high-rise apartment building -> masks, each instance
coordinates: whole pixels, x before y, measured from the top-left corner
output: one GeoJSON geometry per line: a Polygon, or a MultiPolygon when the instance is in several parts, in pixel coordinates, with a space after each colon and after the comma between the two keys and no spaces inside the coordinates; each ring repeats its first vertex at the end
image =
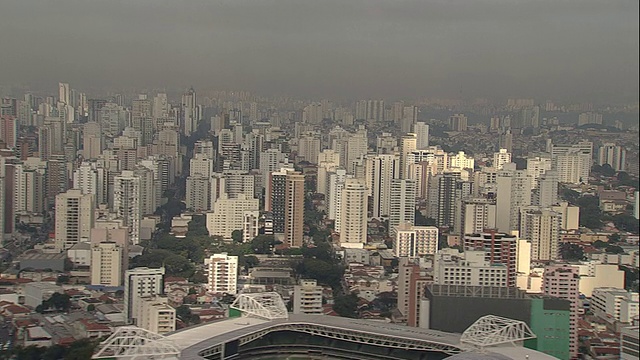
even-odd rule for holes
{"type": "Polygon", "coordinates": [[[81,241],[82,238],[89,238],[91,229],[94,224],[94,211],[95,207],[93,195],[83,194],[79,189],[72,189],[64,193],[56,196],[55,205],[55,241],[56,249],[60,251],[66,250],[75,244],[81,241]]]}
{"type": "Polygon", "coordinates": [[[197,104],[197,96],[196,92],[192,87],[182,96],[181,109],[182,114],[181,119],[181,126],[185,135],[190,136],[192,132],[197,130],[200,119],[200,109],[197,104]]]}
{"type": "Polygon", "coordinates": [[[389,217],[390,205],[390,199],[391,185],[392,179],[400,179],[400,160],[397,155],[389,154],[381,154],[367,160],[371,170],[369,172],[372,176],[371,181],[373,209],[373,218],[389,217]]]}
{"type": "Polygon", "coordinates": [[[618,146],[612,143],[606,143],[599,147],[598,152],[598,165],[609,164],[613,170],[618,171],[626,171],[626,148],[622,146],[618,146]]]}
{"type": "Polygon", "coordinates": [[[417,140],[416,145],[417,150],[423,150],[429,148],[429,125],[423,122],[417,122],[414,128],[414,132],[416,135],[417,140]]]}
{"type": "Polygon", "coordinates": [[[412,162],[409,158],[411,154],[417,150],[417,136],[413,133],[409,133],[401,138],[400,143],[401,156],[400,161],[400,178],[407,178],[408,164],[412,162]]]}
{"type": "Polygon", "coordinates": [[[517,252],[518,236],[506,234],[493,231],[481,232],[483,233],[465,235],[463,242],[465,251],[484,251],[485,259],[490,265],[503,265],[506,270],[506,285],[501,285],[512,287],[516,285],[517,267],[517,252]]]}
{"type": "Polygon", "coordinates": [[[511,153],[510,153],[506,151],[508,150],[503,148],[493,154],[493,166],[495,169],[502,170],[505,164],[507,164],[511,163],[511,159],[512,159],[511,153]]]}
{"type": "Polygon", "coordinates": [[[520,208],[531,205],[531,179],[524,170],[516,170],[510,169],[499,172],[496,180],[497,190],[497,208],[496,225],[499,231],[510,233],[511,231],[518,230],[519,226],[520,208]]]}
{"type": "Polygon", "coordinates": [[[305,179],[305,175],[298,172],[289,172],[286,176],[285,192],[284,231],[284,236],[285,244],[291,247],[302,247],[304,229],[304,208],[305,194],[304,189],[305,179]]]}
{"type": "Polygon", "coordinates": [[[367,188],[363,179],[350,178],[346,178],[342,192],[341,199],[341,206],[337,215],[340,219],[340,246],[350,248],[362,248],[367,242],[367,219],[368,203],[367,188]]]}
{"type": "Polygon", "coordinates": [[[127,267],[128,255],[126,249],[126,245],[122,245],[115,242],[99,242],[91,244],[91,263],[90,267],[91,277],[91,285],[100,285],[117,287],[122,285],[124,272],[127,267]]]}
{"type": "Polygon", "coordinates": [[[409,258],[423,257],[430,254],[435,254],[438,250],[439,231],[438,228],[431,226],[416,226],[409,223],[404,223],[397,227],[393,243],[393,250],[396,257],[411,257],[409,258]]]}
{"type": "Polygon", "coordinates": [[[412,225],[415,223],[416,199],[416,183],[414,180],[404,179],[394,179],[391,181],[389,223],[389,233],[393,238],[397,227],[404,223],[408,223],[412,225]]]}
{"type": "Polygon", "coordinates": [[[206,258],[204,262],[208,277],[207,288],[210,292],[221,294],[225,293],[232,294],[237,294],[238,256],[230,256],[226,253],[221,253],[212,255],[208,258],[206,258]]]}
{"type": "Polygon", "coordinates": [[[323,313],[323,304],[322,300],[323,288],[317,285],[317,280],[301,279],[298,285],[294,286],[293,297],[293,314],[322,315],[323,313]]]}
{"type": "Polygon", "coordinates": [[[128,226],[130,230],[130,239],[133,244],[137,244],[140,240],[140,225],[143,210],[142,205],[142,182],[140,177],[135,175],[133,171],[125,170],[119,175],[114,177],[113,194],[113,209],[117,216],[123,220],[124,225],[128,226]]]}
{"type": "Polygon", "coordinates": [[[398,277],[398,297],[397,308],[407,321],[407,325],[413,327],[421,327],[425,328],[429,326],[425,319],[428,314],[428,309],[423,298],[426,286],[433,283],[432,277],[427,276],[426,272],[421,269],[416,259],[412,259],[407,257],[401,257],[399,260],[398,277]]]}
{"type": "Polygon", "coordinates": [[[467,131],[467,117],[463,114],[455,114],[449,117],[449,128],[451,131],[462,132],[467,131]]]}
{"type": "Polygon", "coordinates": [[[545,261],[556,260],[559,258],[560,244],[561,214],[554,211],[549,208],[533,207],[522,207],[521,212],[520,226],[519,233],[521,238],[531,241],[531,261],[545,261]]]}
{"type": "Polygon", "coordinates": [[[454,227],[454,232],[461,235],[468,234],[481,233],[488,229],[495,229],[496,225],[496,214],[497,212],[495,200],[483,198],[467,198],[461,200],[460,207],[460,215],[456,217],[456,224],[454,227]]]}
{"type": "Polygon", "coordinates": [[[586,141],[582,141],[577,144],[569,145],[558,145],[550,144],[552,163],[552,168],[558,172],[560,182],[565,183],[572,183],[576,184],[583,183],[587,183],[592,164],[592,151],[593,143],[586,141]]]}
{"type": "Polygon", "coordinates": [[[208,231],[211,236],[221,236],[227,240],[231,240],[233,231],[243,229],[245,221],[245,215],[248,211],[252,213],[259,210],[259,200],[248,197],[243,194],[239,194],[233,197],[224,194],[213,204],[213,211],[208,213],[206,222],[208,231]]]}
{"type": "Polygon", "coordinates": [[[163,282],[165,271],[164,267],[160,268],[152,268],[141,267],[133,269],[127,270],[124,277],[124,314],[128,323],[137,324],[137,320],[140,316],[139,312],[141,307],[140,303],[144,297],[152,297],[158,295],[162,295],[164,290],[164,282],[163,282]]]}
{"type": "Polygon", "coordinates": [[[493,264],[486,260],[485,253],[481,251],[465,250],[465,253],[451,253],[450,251],[437,253],[434,259],[433,278],[434,284],[445,285],[487,286],[491,286],[504,287],[508,286],[508,271],[507,267],[501,264],[493,264]]]}
{"type": "Polygon", "coordinates": [[[200,212],[208,210],[211,208],[210,199],[211,199],[210,194],[211,189],[210,178],[197,175],[187,177],[186,182],[186,192],[185,196],[186,208],[196,212],[200,212]]]}
{"type": "Polygon", "coordinates": [[[550,265],[545,268],[543,275],[543,291],[544,295],[552,296],[571,301],[570,324],[569,336],[570,335],[569,351],[571,358],[575,358],[578,354],[578,323],[579,311],[582,306],[581,304],[579,286],[580,277],[578,268],[570,265],[562,264],[550,265]]]}

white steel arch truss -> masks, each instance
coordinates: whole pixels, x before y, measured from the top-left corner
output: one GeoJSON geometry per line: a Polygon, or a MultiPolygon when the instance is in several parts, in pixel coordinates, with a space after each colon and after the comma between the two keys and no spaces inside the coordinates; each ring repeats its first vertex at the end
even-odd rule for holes
{"type": "Polygon", "coordinates": [[[462,335],[460,341],[463,344],[467,344],[481,348],[509,343],[514,344],[519,341],[536,338],[536,336],[525,322],[497,316],[493,315],[487,315],[480,318],[465,330],[462,335]]]}
{"type": "Polygon", "coordinates": [[[92,357],[92,359],[111,359],[115,358],[120,359],[178,359],[180,351],[171,341],[160,335],[141,328],[130,326],[125,327],[121,327],[104,341],[100,345],[97,352],[92,357]]]}
{"type": "Polygon", "coordinates": [[[261,293],[254,293],[240,294],[232,304],[230,307],[242,312],[247,316],[255,317],[267,320],[282,319],[288,319],[288,311],[280,295],[275,292],[265,292],[261,293]]]}

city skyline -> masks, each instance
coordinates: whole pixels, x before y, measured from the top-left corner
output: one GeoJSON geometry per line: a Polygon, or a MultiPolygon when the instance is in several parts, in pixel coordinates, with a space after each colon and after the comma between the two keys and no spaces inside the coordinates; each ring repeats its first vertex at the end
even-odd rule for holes
{"type": "Polygon", "coordinates": [[[2,86],[27,85],[36,88],[52,84],[63,78],[86,91],[145,87],[241,89],[271,95],[291,95],[332,99],[441,97],[462,98],[550,98],[562,101],[638,102],[638,3],[631,1],[600,2],[596,1],[530,2],[482,0],[469,4],[439,2],[391,1],[311,2],[267,1],[252,3],[242,1],[209,3],[197,0],[179,3],[164,1],[127,3],[83,2],[65,0],[54,4],[39,2],[10,2],[4,5],[0,20],[3,41],[11,51],[0,54],[2,86]]]}

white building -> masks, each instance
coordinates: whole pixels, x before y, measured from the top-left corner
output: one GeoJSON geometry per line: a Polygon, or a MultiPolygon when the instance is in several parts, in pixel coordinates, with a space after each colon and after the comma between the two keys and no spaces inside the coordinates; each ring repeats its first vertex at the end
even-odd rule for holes
{"type": "Polygon", "coordinates": [[[124,170],[120,175],[114,177],[113,204],[113,209],[117,216],[123,220],[124,225],[129,227],[131,243],[138,244],[140,237],[140,224],[142,217],[142,182],[140,177],[136,176],[133,171],[128,171],[124,170]]]}
{"type": "Polygon", "coordinates": [[[226,253],[212,255],[208,258],[206,258],[204,263],[207,271],[208,280],[207,287],[208,290],[215,293],[220,293],[237,294],[238,256],[230,256],[226,253]]]}
{"type": "Polygon", "coordinates": [[[125,247],[114,242],[100,242],[91,245],[91,285],[122,286],[124,271],[127,266],[128,255],[125,247]]]}
{"type": "Polygon", "coordinates": [[[151,268],[142,267],[125,271],[124,283],[125,287],[124,294],[124,315],[128,322],[134,324],[138,324],[137,320],[140,316],[139,311],[141,308],[140,302],[143,297],[147,297],[161,295],[164,290],[164,285],[163,280],[165,272],[165,268],[151,268]]]}
{"type": "Polygon", "coordinates": [[[396,229],[400,224],[406,223],[415,224],[416,190],[416,183],[414,180],[406,179],[393,179],[391,182],[389,224],[389,233],[392,237],[395,233],[396,229]]]}
{"type": "Polygon", "coordinates": [[[168,298],[165,296],[155,296],[141,297],[138,303],[139,309],[137,313],[139,314],[137,326],[157,334],[163,335],[175,331],[176,317],[176,310],[172,307],[168,305],[168,298]]]}
{"type": "Polygon", "coordinates": [[[587,183],[592,163],[592,142],[579,142],[578,144],[570,145],[551,145],[552,168],[558,172],[560,182],[565,183],[575,183],[573,184],[587,183]]]}
{"type": "Polygon", "coordinates": [[[518,229],[520,213],[520,207],[529,206],[531,203],[531,178],[527,175],[526,171],[509,169],[511,170],[498,172],[497,181],[497,208],[496,225],[499,231],[507,233],[518,229]]]}
{"type": "Polygon", "coordinates": [[[422,257],[429,254],[435,254],[438,250],[438,235],[439,233],[438,228],[430,226],[415,226],[410,223],[403,223],[396,229],[396,233],[393,244],[394,253],[396,257],[422,257]]]}
{"type": "Polygon", "coordinates": [[[319,315],[323,315],[322,297],[323,289],[321,286],[317,286],[316,280],[301,279],[298,285],[294,286],[293,297],[293,313],[296,314],[319,315]]]}
{"type": "Polygon", "coordinates": [[[512,158],[511,153],[508,152],[507,149],[499,149],[499,151],[494,153],[493,156],[493,167],[498,170],[502,170],[504,165],[510,163],[511,163],[512,158]]]}
{"type": "Polygon", "coordinates": [[[186,177],[186,208],[198,212],[206,211],[210,209],[210,190],[211,192],[210,178],[198,175],[186,177]]]}
{"type": "Polygon", "coordinates": [[[532,179],[532,186],[537,189],[538,186],[538,180],[543,174],[552,169],[552,161],[550,157],[539,156],[527,158],[527,173],[532,179]]]}
{"type": "Polygon", "coordinates": [[[344,188],[342,191],[340,213],[337,215],[340,219],[340,246],[351,248],[353,247],[360,248],[367,243],[367,215],[368,203],[367,188],[363,179],[346,178],[344,188]]]}
{"type": "Polygon", "coordinates": [[[213,207],[213,212],[207,213],[207,218],[206,222],[208,231],[211,236],[222,236],[225,240],[230,240],[234,230],[244,230],[245,212],[259,211],[259,199],[249,198],[243,194],[239,194],[235,197],[231,198],[225,194],[217,200],[213,207]]]}
{"type": "Polygon", "coordinates": [[[434,283],[442,285],[460,285],[483,286],[491,286],[506,287],[508,284],[508,271],[507,266],[492,264],[485,260],[485,253],[482,251],[466,251],[463,253],[441,252],[436,254],[434,261],[434,283]]]}
{"type": "Polygon", "coordinates": [[[414,128],[414,132],[416,135],[417,140],[416,145],[417,150],[427,149],[429,146],[429,125],[423,122],[416,122],[414,128]]]}
{"type": "Polygon", "coordinates": [[[595,288],[592,294],[590,307],[595,315],[605,319],[614,319],[620,322],[630,324],[639,313],[639,294],[616,288],[595,288]]]}
{"type": "Polygon", "coordinates": [[[460,216],[456,216],[457,222],[454,228],[455,233],[463,235],[466,234],[482,233],[487,229],[491,229],[496,228],[496,212],[497,212],[495,200],[482,198],[468,198],[462,200],[460,206],[460,216]]]}
{"type": "Polygon", "coordinates": [[[559,258],[560,244],[560,237],[561,215],[558,213],[548,208],[532,207],[521,207],[520,226],[519,233],[521,238],[526,239],[531,241],[531,261],[543,261],[556,260],[559,258]]]}
{"type": "Polygon", "coordinates": [[[389,154],[381,154],[374,157],[367,159],[367,167],[371,168],[366,172],[372,174],[371,183],[371,191],[373,206],[373,218],[379,218],[389,216],[390,204],[391,180],[400,178],[400,160],[397,155],[389,154]]]}
{"type": "Polygon", "coordinates": [[[560,202],[559,204],[551,207],[553,210],[561,215],[561,229],[566,230],[575,230],[579,229],[579,214],[580,210],[579,207],[570,205],[566,202],[560,202]]]}
{"type": "Polygon", "coordinates": [[[94,213],[95,205],[93,196],[89,194],[83,194],[79,189],[71,189],[66,192],[56,196],[55,205],[55,241],[56,249],[60,251],[68,249],[83,238],[88,238],[91,230],[94,224],[94,213]]]}

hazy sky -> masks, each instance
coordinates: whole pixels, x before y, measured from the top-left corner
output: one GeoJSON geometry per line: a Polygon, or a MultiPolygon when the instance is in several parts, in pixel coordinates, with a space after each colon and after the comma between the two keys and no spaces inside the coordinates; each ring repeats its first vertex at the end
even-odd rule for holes
{"type": "Polygon", "coordinates": [[[255,91],[265,95],[276,94],[336,98],[449,96],[454,97],[527,97],[601,101],[637,101],[639,94],[639,0],[248,0],[0,0],[0,84],[25,83],[55,88],[58,81],[69,81],[73,87],[103,87],[113,89],[132,87],[198,88],[255,91]]]}

